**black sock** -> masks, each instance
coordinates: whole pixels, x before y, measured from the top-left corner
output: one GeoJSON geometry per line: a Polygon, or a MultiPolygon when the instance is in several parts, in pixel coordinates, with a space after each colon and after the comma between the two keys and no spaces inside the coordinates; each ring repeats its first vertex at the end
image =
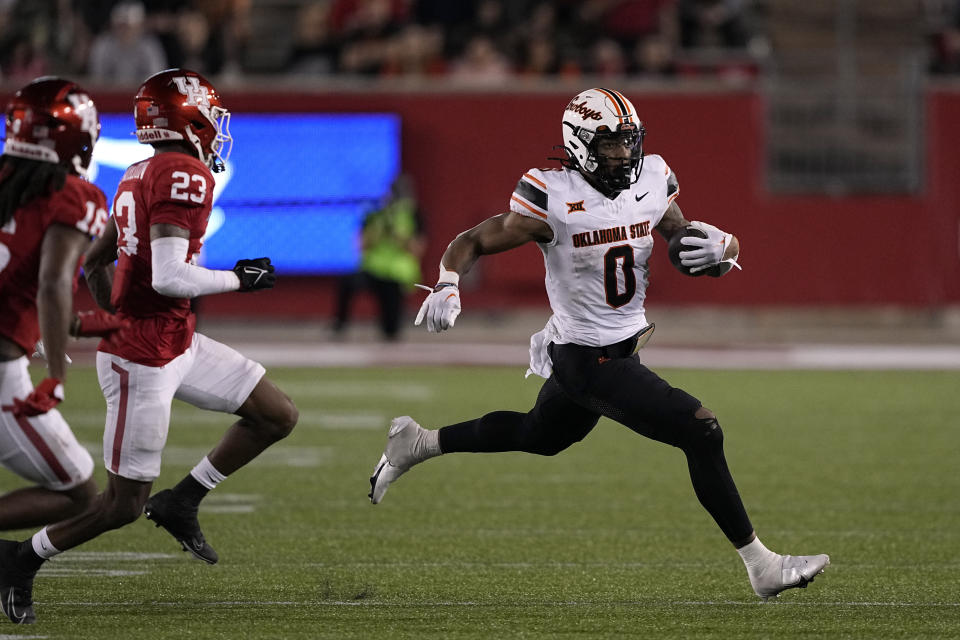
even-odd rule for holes
{"type": "Polygon", "coordinates": [[[185,502],[196,507],[209,491],[209,489],[201,484],[189,473],[185,478],[178,483],[172,490],[177,497],[185,502]]]}
{"type": "Polygon", "coordinates": [[[443,427],[439,431],[438,440],[442,453],[465,452],[501,452],[518,450],[518,436],[523,434],[523,421],[525,414],[511,411],[496,411],[477,419],[443,427]]]}
{"type": "Polygon", "coordinates": [[[17,551],[16,561],[18,566],[23,570],[30,571],[36,571],[47,560],[37,555],[33,548],[32,542],[32,538],[28,538],[27,540],[20,542],[17,551]]]}

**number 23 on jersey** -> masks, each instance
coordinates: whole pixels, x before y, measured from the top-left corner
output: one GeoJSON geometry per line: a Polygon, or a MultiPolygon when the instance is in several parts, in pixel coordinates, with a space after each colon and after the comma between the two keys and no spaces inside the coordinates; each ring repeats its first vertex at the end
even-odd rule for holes
{"type": "MultiPolygon", "coordinates": [[[[114,216],[118,229],[121,234],[118,243],[119,250],[131,256],[136,255],[139,241],[137,236],[136,205],[132,191],[121,191],[117,196],[114,205],[114,216]]],[[[171,176],[171,191],[169,196],[171,200],[191,202],[201,204],[206,200],[207,182],[204,176],[197,174],[190,174],[184,171],[172,171],[171,176]],[[195,189],[190,189],[191,185],[195,185],[195,189]]]]}

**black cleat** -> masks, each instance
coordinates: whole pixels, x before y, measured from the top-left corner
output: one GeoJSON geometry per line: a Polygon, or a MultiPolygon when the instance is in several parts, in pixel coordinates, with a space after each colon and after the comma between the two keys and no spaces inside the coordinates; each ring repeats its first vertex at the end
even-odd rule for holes
{"type": "Polygon", "coordinates": [[[20,568],[17,558],[20,543],[14,541],[0,540],[0,608],[7,617],[15,624],[33,624],[36,620],[32,599],[32,591],[33,581],[37,570],[20,568]]]}
{"type": "Polygon", "coordinates": [[[146,518],[154,522],[157,527],[162,527],[176,539],[181,545],[183,550],[189,552],[196,558],[212,565],[217,563],[219,554],[206,542],[199,525],[196,508],[182,502],[176,498],[170,488],[159,492],[149,498],[144,507],[144,513],[146,518]]]}

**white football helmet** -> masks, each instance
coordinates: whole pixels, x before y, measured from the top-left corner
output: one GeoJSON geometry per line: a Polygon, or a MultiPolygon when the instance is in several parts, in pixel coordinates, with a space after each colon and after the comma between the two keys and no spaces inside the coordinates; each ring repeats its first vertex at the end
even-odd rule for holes
{"type": "Polygon", "coordinates": [[[568,103],[564,112],[562,125],[564,146],[567,156],[566,165],[579,171],[602,191],[611,195],[628,188],[638,180],[642,166],[643,152],[642,148],[645,130],[638,118],[633,104],[619,92],[602,88],[595,88],[581,92],[568,103]],[[598,142],[605,137],[615,137],[630,150],[629,160],[610,158],[598,153],[598,142]]]}

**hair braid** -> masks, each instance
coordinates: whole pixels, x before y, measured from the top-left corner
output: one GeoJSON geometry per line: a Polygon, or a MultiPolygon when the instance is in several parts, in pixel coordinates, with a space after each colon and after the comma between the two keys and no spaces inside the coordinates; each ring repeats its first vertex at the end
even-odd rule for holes
{"type": "Polygon", "coordinates": [[[36,198],[47,196],[62,189],[66,181],[67,169],[57,164],[6,155],[1,155],[0,160],[0,227],[6,225],[12,218],[17,209],[26,205],[36,198]]]}

